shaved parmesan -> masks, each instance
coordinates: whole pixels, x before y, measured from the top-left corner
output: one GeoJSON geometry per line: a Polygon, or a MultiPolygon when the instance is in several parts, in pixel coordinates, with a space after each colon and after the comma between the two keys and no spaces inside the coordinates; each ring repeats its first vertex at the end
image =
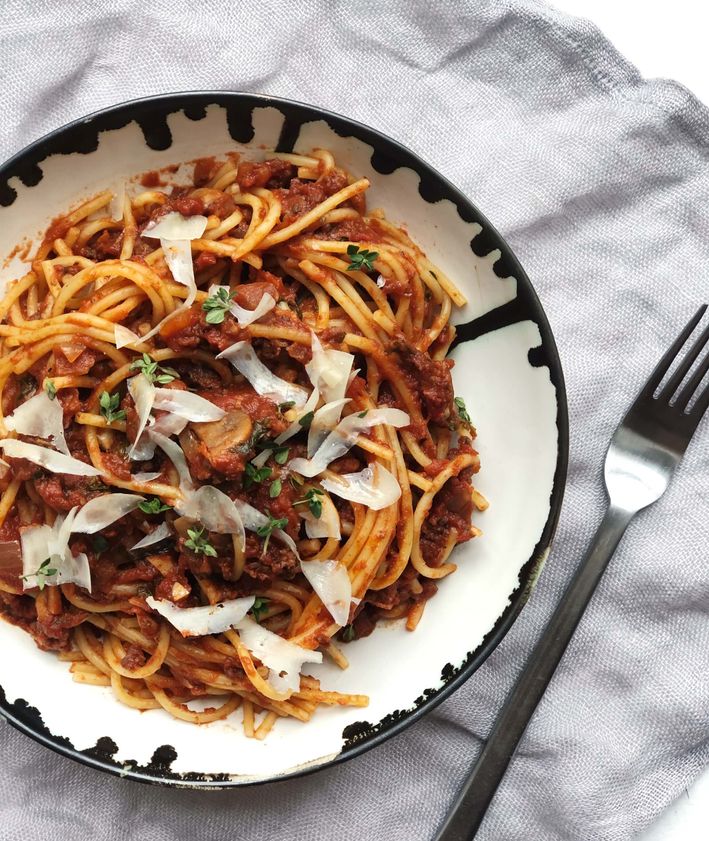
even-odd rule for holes
{"type": "Polygon", "coordinates": [[[401,488],[395,476],[381,464],[376,463],[359,472],[339,475],[336,479],[323,479],[321,483],[323,488],[331,493],[353,502],[361,503],[373,510],[380,510],[396,502],[401,497],[401,488]]]}
{"type": "Polygon", "coordinates": [[[155,442],[150,436],[150,432],[156,432],[167,437],[180,433],[187,426],[188,420],[175,414],[166,413],[157,419],[151,417],[146,428],[129,454],[130,459],[141,461],[149,460],[154,456],[155,442]]]}
{"type": "Polygon", "coordinates": [[[300,561],[301,570],[317,595],[338,625],[343,626],[347,624],[349,617],[351,598],[351,584],[347,569],[343,564],[335,560],[300,561]]]}
{"type": "Polygon", "coordinates": [[[259,395],[268,397],[276,402],[284,402],[293,401],[297,407],[303,406],[309,397],[307,391],[302,387],[279,378],[259,359],[250,343],[243,340],[232,345],[219,354],[216,358],[226,358],[249,382],[259,395]]]}
{"type": "Polygon", "coordinates": [[[136,509],[144,497],[135,494],[115,493],[109,493],[95,497],[82,506],[75,518],[72,531],[81,533],[92,534],[110,525],[127,514],[136,509]]]}
{"type": "MultiPolygon", "coordinates": [[[[251,531],[256,532],[259,528],[269,525],[269,518],[249,504],[237,499],[234,503],[240,515],[245,528],[251,531]]],[[[277,538],[293,551],[296,557],[300,558],[295,542],[286,532],[281,529],[274,529],[272,532],[273,536],[277,538]]]]}
{"type": "Polygon", "coordinates": [[[38,437],[49,440],[57,448],[69,456],[69,451],[65,438],[63,422],[63,408],[58,399],[50,399],[44,389],[19,406],[15,410],[5,421],[7,428],[21,434],[38,437]]]}
{"type": "Polygon", "coordinates": [[[304,663],[322,663],[322,656],[320,652],[308,650],[273,633],[246,616],[238,623],[237,628],[241,641],[259,661],[270,669],[269,682],[278,692],[297,692],[300,686],[300,672],[304,663]]]}
{"type": "Polygon", "coordinates": [[[241,307],[237,304],[233,303],[230,308],[230,312],[241,326],[246,326],[256,321],[273,309],[276,305],[276,301],[270,294],[265,293],[254,310],[249,310],[241,307]]]}
{"type": "Polygon", "coordinates": [[[145,548],[160,542],[172,536],[171,530],[167,523],[163,522],[158,527],[138,541],[135,545],[131,547],[130,551],[145,548]]]}
{"type": "Polygon", "coordinates": [[[46,525],[32,526],[23,530],[20,537],[22,549],[23,565],[23,588],[27,589],[38,586],[38,572],[40,568],[56,571],[51,575],[42,575],[43,583],[54,586],[64,583],[73,583],[91,592],[91,579],[88,558],[83,552],[73,556],[68,543],[77,510],[75,506],[66,516],[58,516],[52,526],[46,525]]]}
{"type": "Polygon", "coordinates": [[[119,324],[115,324],[114,328],[115,344],[118,349],[128,346],[134,345],[143,341],[143,338],[125,326],[119,324]]]}
{"type": "Polygon", "coordinates": [[[280,445],[303,429],[299,421],[311,412],[314,412],[320,398],[319,390],[316,387],[311,393],[307,401],[297,412],[295,419],[290,423],[289,427],[276,438],[276,443],[280,445]]]}
{"type": "Polygon", "coordinates": [[[133,457],[134,451],[144,429],[149,419],[155,398],[156,388],[148,379],[144,374],[141,373],[130,379],[127,384],[128,391],[133,399],[138,414],[139,426],[133,444],[129,452],[129,458],[133,457]]]}
{"type": "Polygon", "coordinates": [[[201,238],[207,226],[207,217],[199,215],[186,217],[176,211],[167,214],[157,221],[149,223],[141,233],[142,237],[152,238],[170,241],[189,240],[201,238]]]}
{"type": "Polygon", "coordinates": [[[311,332],[312,361],[305,365],[305,369],[314,387],[318,389],[326,403],[341,400],[345,395],[354,359],[352,354],[338,350],[324,349],[316,334],[311,332]]]}
{"type": "Polygon", "coordinates": [[[180,446],[169,438],[151,429],[148,434],[154,441],[165,453],[173,463],[178,473],[180,482],[179,487],[183,495],[193,490],[194,486],[184,454],[180,446]]]}
{"type": "Polygon", "coordinates": [[[158,410],[166,411],[192,422],[206,422],[220,420],[226,414],[224,410],[199,395],[180,389],[158,388],[154,388],[154,396],[153,407],[158,410]]]}
{"type": "Polygon", "coordinates": [[[14,439],[1,439],[0,445],[6,456],[13,458],[23,458],[52,472],[70,475],[93,476],[101,475],[101,472],[91,465],[65,454],[43,447],[14,439]]]}
{"type": "Polygon", "coordinates": [[[245,597],[232,600],[228,600],[212,605],[188,608],[179,608],[171,602],[166,600],[158,600],[150,596],[145,599],[148,606],[159,613],[185,637],[209,635],[223,632],[233,627],[243,620],[249,610],[253,605],[255,600],[254,596],[245,597]]]}
{"type": "Polygon", "coordinates": [[[399,428],[408,426],[410,422],[409,415],[399,409],[389,408],[378,408],[362,413],[353,413],[342,420],[329,434],[312,457],[307,459],[299,458],[293,459],[289,464],[290,469],[308,478],[314,477],[326,469],[331,462],[345,454],[354,444],[358,436],[368,429],[381,423],[386,424],[399,428]]]}
{"type": "Polygon", "coordinates": [[[189,240],[179,240],[173,241],[166,239],[160,239],[161,244],[166,262],[175,281],[187,287],[189,291],[184,301],[174,310],[166,316],[146,334],[141,338],[144,342],[156,335],[166,323],[183,311],[190,308],[196,299],[197,290],[194,275],[194,269],[192,259],[191,248],[189,240]]]}
{"type": "Polygon", "coordinates": [[[351,400],[346,398],[327,403],[315,412],[308,432],[307,451],[308,458],[311,458],[328,435],[329,431],[337,425],[340,420],[343,407],[351,400]]]}
{"type": "Polygon", "coordinates": [[[305,529],[307,537],[316,539],[329,538],[333,538],[340,539],[341,535],[339,515],[335,506],[329,496],[324,495],[320,498],[321,506],[321,512],[320,517],[317,517],[309,510],[308,506],[300,506],[298,509],[299,516],[305,521],[305,529]]]}
{"type": "Polygon", "coordinates": [[[188,493],[184,500],[175,505],[175,509],[179,514],[192,520],[198,521],[210,532],[238,535],[242,552],[245,548],[245,529],[239,511],[231,498],[215,487],[206,484],[193,493],[188,493]]]}

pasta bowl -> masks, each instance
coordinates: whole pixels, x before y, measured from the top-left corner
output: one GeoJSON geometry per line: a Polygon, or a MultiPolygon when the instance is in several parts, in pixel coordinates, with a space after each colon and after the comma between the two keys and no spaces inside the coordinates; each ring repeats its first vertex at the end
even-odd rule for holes
{"type": "Polygon", "coordinates": [[[160,709],[139,712],[118,704],[109,686],[87,687],[73,681],[65,663],[37,649],[28,634],[7,623],[0,624],[4,656],[0,662],[0,710],[11,724],[56,751],[91,766],[137,780],[190,787],[224,787],[286,778],[353,757],[404,729],[466,682],[499,642],[524,606],[549,552],[562,501],[568,453],[567,409],[562,370],[550,327],[532,285],[506,243],[471,201],[415,154],[371,128],[314,107],[269,97],[227,92],[175,93],[117,105],[65,126],[24,149],[0,168],[0,253],[5,259],[0,278],[3,284],[27,271],[23,260],[54,217],[104,189],[114,189],[140,173],[165,171],[187,161],[237,152],[265,160],[271,151],[305,154],[311,149],[327,149],[354,177],[370,179],[369,205],[382,207],[390,221],[403,227],[468,299],[451,317],[458,333],[451,349],[455,393],[463,398],[474,423],[482,467],[475,484],[491,504],[473,520],[483,535],[452,550],[456,573],[439,581],[439,592],[428,602],[415,633],[394,620],[346,646],[349,668],[341,670],[327,661],[308,670],[330,690],[368,695],[369,706],[321,708],[308,723],[281,718],[265,740],[245,738],[238,710],[225,719],[197,726],[174,718],[160,709]]]}

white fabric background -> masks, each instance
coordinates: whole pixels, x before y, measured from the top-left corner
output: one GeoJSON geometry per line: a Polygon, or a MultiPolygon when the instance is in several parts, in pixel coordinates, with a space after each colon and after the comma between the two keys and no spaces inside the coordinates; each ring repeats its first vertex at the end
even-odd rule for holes
{"type": "MultiPolygon", "coordinates": [[[[572,441],[569,483],[558,539],[534,597],[502,645],[465,688],[407,732],[360,759],[301,780],[226,793],[189,793],[150,788],[106,776],[63,760],[0,723],[0,839],[218,839],[421,839],[430,838],[602,512],[600,470],[605,446],[618,417],[662,350],[708,293],[709,114],[687,91],[672,82],[645,82],[593,28],[530,0],[499,2],[266,2],[254,4],[154,0],[151,4],[99,0],[90,7],[85,2],[6,3],[0,25],[4,83],[0,89],[0,154],[4,157],[63,122],[105,105],[140,95],[181,89],[218,88],[260,91],[312,102],[360,119],[406,143],[464,189],[506,236],[537,287],[557,336],[569,390],[572,441]]],[[[707,542],[709,434],[706,422],[666,497],[634,523],[614,560],[530,729],[478,837],[483,841],[622,841],[641,829],[709,762],[709,587],[707,542]]]]}

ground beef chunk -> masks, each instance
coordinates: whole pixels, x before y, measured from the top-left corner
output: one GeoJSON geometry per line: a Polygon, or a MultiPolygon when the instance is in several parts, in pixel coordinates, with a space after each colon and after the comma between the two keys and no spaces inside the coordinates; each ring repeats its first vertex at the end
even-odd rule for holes
{"type": "Polygon", "coordinates": [[[364,241],[369,242],[375,242],[379,241],[379,236],[372,227],[359,217],[351,219],[346,219],[338,223],[326,225],[318,229],[315,235],[316,238],[332,240],[360,242],[364,241]]]}
{"type": "Polygon", "coordinates": [[[37,492],[49,507],[58,512],[65,513],[75,506],[81,507],[93,497],[106,492],[105,487],[93,477],[87,477],[50,473],[44,473],[34,478],[34,485],[37,492]]]}
{"type": "Polygon", "coordinates": [[[146,655],[144,651],[138,646],[134,644],[129,644],[126,648],[126,654],[121,661],[121,665],[126,669],[131,670],[135,670],[145,665],[146,655]]]}
{"type": "Polygon", "coordinates": [[[112,230],[104,229],[98,234],[92,237],[78,252],[83,256],[94,261],[100,261],[108,259],[115,259],[119,257],[122,249],[124,235],[122,230],[112,230]]]}
{"type": "Polygon", "coordinates": [[[436,496],[434,503],[422,527],[420,543],[423,557],[428,565],[435,567],[441,565],[443,549],[452,533],[456,535],[456,543],[464,542],[472,538],[471,521],[473,507],[469,478],[464,476],[465,471],[462,471],[460,476],[450,478],[436,496]]]}
{"type": "Polygon", "coordinates": [[[242,190],[248,190],[258,187],[266,187],[270,189],[287,187],[295,175],[295,167],[288,162],[277,159],[270,159],[262,162],[243,162],[239,165],[237,175],[237,182],[242,190]]]}
{"type": "Polygon", "coordinates": [[[454,395],[450,370],[453,364],[452,360],[433,360],[428,355],[417,350],[403,341],[396,341],[392,347],[408,383],[419,396],[429,420],[438,424],[446,424],[450,416],[454,395]]]}
{"type": "Polygon", "coordinates": [[[82,376],[88,374],[100,355],[97,351],[86,347],[80,339],[75,339],[70,342],[62,343],[53,349],[54,361],[53,373],[55,376],[78,375],[82,376]]]}

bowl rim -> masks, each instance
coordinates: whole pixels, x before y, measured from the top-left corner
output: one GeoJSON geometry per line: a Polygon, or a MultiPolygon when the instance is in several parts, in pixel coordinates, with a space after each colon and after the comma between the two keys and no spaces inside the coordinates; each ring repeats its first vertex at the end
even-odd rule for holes
{"type": "Polygon", "coordinates": [[[327,769],[362,754],[398,734],[430,712],[463,685],[484,662],[506,635],[529,598],[551,549],[562,506],[567,475],[569,451],[569,429],[567,395],[560,357],[548,319],[532,283],[507,242],[472,200],[434,167],[401,143],[378,130],[351,118],[318,106],[267,94],[222,90],[192,90],[145,96],[111,105],[70,121],[43,135],[14,154],[0,165],[0,182],[16,176],[25,186],[34,186],[23,177],[28,164],[35,167],[49,156],[63,152],[59,141],[63,136],[96,124],[97,133],[123,127],[143,115],[149,119],[151,106],[167,107],[164,116],[193,107],[203,109],[210,105],[225,107],[236,102],[251,104],[255,107],[274,107],[284,113],[292,110],[304,117],[304,122],[322,119],[333,129],[368,143],[375,152],[382,146],[391,152],[397,166],[412,168],[421,181],[424,174],[435,181],[460,214],[462,210],[482,226],[483,232],[492,238],[517,284],[517,299],[522,298],[541,334],[541,343],[557,402],[557,457],[547,519],[532,554],[520,569],[518,586],[510,595],[509,603],[477,648],[470,652],[455,672],[412,709],[405,711],[362,738],[346,744],[338,754],[321,762],[316,760],[274,776],[254,779],[220,774],[177,774],[166,767],[155,773],[141,769],[125,769],[98,746],[85,751],[76,749],[67,738],[52,734],[43,723],[40,712],[20,699],[9,703],[0,685],[0,714],[16,729],[56,752],[90,767],[127,779],[166,786],[199,789],[221,789],[283,782],[327,769]]]}

